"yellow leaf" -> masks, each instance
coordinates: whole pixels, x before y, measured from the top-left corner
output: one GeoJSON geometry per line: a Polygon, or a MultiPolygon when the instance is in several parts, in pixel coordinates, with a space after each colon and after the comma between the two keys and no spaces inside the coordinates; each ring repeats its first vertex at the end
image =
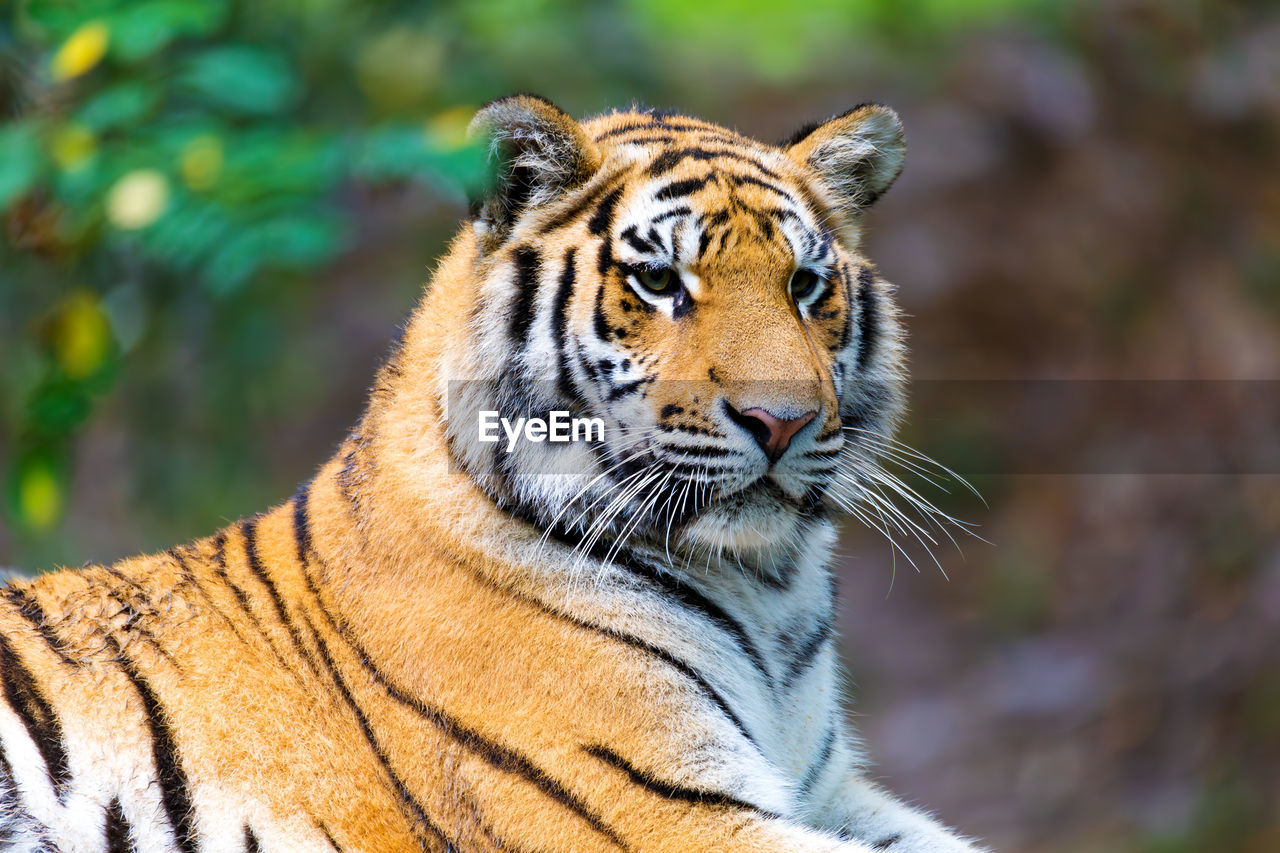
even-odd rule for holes
{"type": "Polygon", "coordinates": [[[20,515],[27,525],[37,530],[45,530],[52,526],[61,516],[63,508],[63,491],[58,478],[49,467],[42,465],[31,465],[20,476],[18,487],[18,502],[20,515]]]}
{"type": "Polygon", "coordinates": [[[52,58],[51,66],[52,74],[55,80],[66,80],[81,76],[96,66],[105,55],[109,42],[109,29],[100,21],[92,21],[81,26],[65,41],[52,58]]]}
{"type": "Polygon", "coordinates": [[[157,171],[149,169],[141,169],[127,173],[118,180],[109,191],[106,202],[107,219],[118,228],[129,230],[141,229],[155,222],[165,211],[169,198],[169,184],[164,175],[157,171]]]}
{"type": "Polygon", "coordinates": [[[60,129],[52,139],[51,152],[54,160],[63,171],[72,171],[87,161],[96,152],[96,139],[92,132],[82,126],[73,124],[60,129]]]}
{"type": "Polygon", "coordinates": [[[70,297],[62,306],[55,329],[54,344],[55,355],[64,372],[71,379],[83,379],[89,377],[103,366],[110,354],[112,341],[109,321],[95,295],[87,292],[79,292],[70,297]]]}
{"type": "Polygon", "coordinates": [[[379,109],[394,112],[412,109],[426,100],[444,73],[446,54],[445,43],[437,36],[423,29],[399,26],[365,42],[356,55],[356,82],[369,100],[379,109]]]}
{"type": "Polygon", "coordinates": [[[183,149],[180,159],[180,168],[183,179],[189,188],[197,191],[209,189],[216,184],[221,172],[224,158],[222,141],[217,137],[212,135],[202,135],[191,140],[183,149]]]}
{"type": "Polygon", "coordinates": [[[467,144],[467,130],[470,122],[475,113],[475,108],[468,106],[456,106],[435,114],[426,123],[425,129],[429,141],[443,148],[450,149],[459,148],[467,144]]]}

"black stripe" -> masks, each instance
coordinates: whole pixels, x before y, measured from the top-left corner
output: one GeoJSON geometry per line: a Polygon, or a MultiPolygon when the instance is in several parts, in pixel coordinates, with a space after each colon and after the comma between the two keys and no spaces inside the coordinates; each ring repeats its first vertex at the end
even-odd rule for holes
{"type": "Polygon", "coordinates": [[[655,194],[655,200],[667,200],[684,197],[695,193],[708,183],[716,179],[714,172],[702,177],[678,180],[666,185],[655,194]]]}
{"type": "Polygon", "coordinates": [[[332,849],[338,853],[343,853],[342,849],[327,826],[322,822],[316,821],[317,827],[321,832],[332,849]]]}
{"type": "Polygon", "coordinates": [[[602,278],[606,276],[614,265],[614,261],[612,251],[612,240],[607,235],[600,245],[597,257],[597,271],[602,278]]]}
{"type": "Polygon", "coordinates": [[[215,601],[210,593],[200,582],[181,553],[175,548],[167,552],[178,564],[180,573],[186,584],[195,589],[208,603],[210,611],[222,620],[245,646],[251,646],[250,642],[241,631],[239,626],[227,616],[215,601]]]}
{"type": "Polygon", "coordinates": [[[106,853],[134,853],[135,848],[131,829],[126,818],[123,813],[119,798],[114,798],[108,806],[105,813],[104,841],[106,853]]]}
{"type": "Polygon", "coordinates": [[[744,626],[728,614],[723,608],[685,581],[659,568],[632,558],[628,559],[626,554],[615,554],[614,561],[619,566],[659,587],[664,594],[693,610],[730,635],[766,679],[770,678],[763,656],[751,641],[744,626]]]}
{"type": "Polygon", "coordinates": [[[575,247],[570,247],[566,252],[554,299],[552,329],[556,347],[559,368],[557,376],[557,387],[562,398],[573,401],[580,401],[580,396],[574,383],[568,355],[569,341],[569,322],[568,313],[570,301],[574,291],[576,275],[575,247]]]}
{"type": "Polygon", "coordinates": [[[727,223],[729,219],[729,215],[728,211],[722,209],[710,214],[703,214],[700,219],[700,224],[705,228],[717,226],[727,223]]]}
{"type": "Polygon", "coordinates": [[[782,685],[783,690],[789,690],[802,673],[808,670],[815,660],[818,654],[826,644],[833,637],[833,626],[829,624],[824,624],[798,648],[793,657],[788,673],[785,678],[782,685]]]}
{"type": "Polygon", "coordinates": [[[152,743],[152,753],[160,788],[161,802],[180,849],[185,853],[196,853],[199,849],[195,813],[191,795],[189,781],[183,768],[172,728],[158,697],[149,682],[138,672],[134,663],[113,640],[117,661],[141,698],[152,743]]]}
{"type": "Polygon", "coordinates": [[[615,752],[600,744],[582,747],[588,754],[625,773],[633,783],[663,798],[703,805],[746,810],[765,818],[776,819],[780,817],[750,803],[721,792],[689,788],[665,781],[637,768],[615,752]]]}
{"type": "Polygon", "coordinates": [[[632,394],[641,389],[646,385],[656,380],[657,376],[645,376],[639,379],[619,385],[613,386],[607,396],[608,402],[613,402],[625,396],[632,394]]]}
{"type": "Polygon", "coordinates": [[[859,370],[864,369],[869,359],[873,347],[877,344],[880,331],[880,324],[878,298],[874,286],[874,273],[869,266],[864,266],[858,272],[859,328],[859,336],[856,363],[859,370]]]}
{"type": "MultiPolygon", "coordinates": [[[[834,295],[837,289],[830,281],[826,281],[823,285],[818,297],[809,304],[808,310],[812,316],[818,316],[825,306],[831,299],[834,295]]],[[[826,319],[836,315],[835,314],[829,315],[826,319]]]]}
{"type": "Polygon", "coordinates": [[[728,180],[736,186],[748,185],[754,185],[781,196],[793,204],[799,206],[800,202],[785,189],[771,182],[750,176],[733,174],[728,176],[728,180]]]}
{"type": "Polygon", "coordinates": [[[610,130],[596,136],[594,140],[598,142],[609,138],[639,131],[659,130],[696,133],[710,139],[719,139],[735,145],[752,144],[746,138],[734,136],[732,132],[713,124],[672,113],[668,116],[676,116],[684,121],[672,121],[666,116],[653,118],[648,122],[633,122],[610,130]]]}
{"type": "MultiPolygon", "coordinates": [[[[587,551],[587,555],[604,562],[607,555],[613,564],[657,587],[660,593],[694,611],[729,635],[767,681],[772,680],[760,651],[751,641],[744,626],[713,601],[682,579],[657,566],[640,560],[627,548],[616,548],[600,542],[587,551]]],[[[546,528],[541,520],[518,507],[501,505],[504,511],[540,529],[546,528]]],[[[549,537],[570,548],[578,548],[579,544],[570,533],[557,526],[546,531],[549,537]]]]}
{"type": "Polygon", "coordinates": [[[70,649],[66,644],[52,629],[46,614],[36,600],[24,591],[15,587],[8,587],[3,592],[4,596],[16,609],[19,615],[28,622],[63,663],[75,667],[82,666],[81,662],[72,658],[70,649]]]}
{"type": "Polygon", "coordinates": [[[742,720],[734,711],[728,702],[692,665],[663,648],[652,644],[640,638],[583,620],[549,607],[542,602],[507,590],[502,590],[511,596],[534,605],[550,615],[571,623],[578,627],[600,634],[662,660],[694,683],[703,695],[720,709],[745,739],[754,745],[754,740],[742,720]]]}
{"type": "Polygon", "coordinates": [[[706,161],[717,159],[730,159],[750,165],[763,174],[776,180],[782,180],[780,175],[754,158],[737,150],[731,149],[709,149],[698,147],[693,147],[665,152],[651,163],[649,170],[650,176],[657,177],[670,171],[685,160],[706,161]]]}
{"type": "Polygon", "coordinates": [[[733,136],[723,129],[709,124],[698,124],[686,122],[672,122],[659,120],[646,123],[632,123],[609,130],[595,137],[595,141],[599,142],[606,139],[638,131],[660,130],[693,132],[701,135],[707,140],[721,141],[726,144],[743,146],[751,144],[747,139],[733,136]]]}
{"type": "Polygon", "coordinates": [[[711,215],[705,215],[701,218],[700,225],[702,230],[699,240],[698,258],[703,260],[714,236],[713,230],[728,222],[729,216],[726,211],[721,210],[711,215]]]}
{"type": "MultiPolygon", "coordinates": [[[[715,132],[708,129],[697,132],[695,141],[701,144],[712,143],[724,145],[732,149],[745,149],[750,150],[756,143],[744,137],[732,135],[727,132],[715,132]]],[[[773,176],[773,172],[760,165],[761,170],[773,176]]]]}
{"type": "Polygon", "coordinates": [[[680,205],[667,210],[653,218],[650,222],[651,229],[650,236],[653,234],[652,227],[668,219],[693,213],[691,208],[684,205],[680,205]]]}
{"type": "Polygon", "coordinates": [[[775,231],[773,222],[766,213],[746,208],[751,214],[764,240],[768,241],[773,239],[775,231]]]}
{"type": "MultiPolygon", "coordinates": [[[[791,209],[771,206],[772,207],[754,208],[747,208],[753,210],[758,214],[770,216],[782,221],[793,220],[803,226],[804,223],[800,216],[791,209]]],[[[814,235],[815,232],[807,232],[808,240],[813,241],[817,239],[814,235]]],[[[823,252],[818,255],[825,254],[825,247],[823,252]]],[[[748,207],[744,203],[743,207],[748,207]]]]}
{"type": "Polygon", "coordinates": [[[838,277],[845,296],[846,304],[846,314],[845,321],[841,326],[838,343],[838,349],[843,350],[848,345],[852,332],[852,326],[857,320],[857,314],[861,311],[861,307],[857,302],[855,292],[849,277],[847,264],[841,263],[838,268],[838,277]]]}
{"type": "Polygon", "coordinates": [[[242,522],[241,527],[247,564],[254,574],[266,588],[271,602],[278,618],[285,626],[302,659],[316,676],[320,675],[318,666],[289,614],[279,591],[260,559],[257,547],[257,532],[258,518],[253,518],[242,522]]]}
{"type": "Polygon", "coordinates": [[[635,137],[626,140],[621,144],[634,145],[672,144],[676,141],[676,137],[671,135],[661,134],[652,134],[654,135],[635,137]]]}
{"type": "MultiPolygon", "coordinates": [[[[363,669],[393,700],[410,709],[496,768],[520,776],[557,802],[570,809],[595,830],[623,849],[628,847],[621,837],[573,793],[522,754],[489,739],[462,724],[441,709],[430,706],[396,686],[372,661],[372,657],[346,625],[341,623],[325,606],[304,564],[307,584],[318,609],[334,632],[348,644],[363,669]]],[[[326,660],[332,669],[332,660],[326,656],[326,660]]]]}
{"type": "Polygon", "coordinates": [[[307,555],[313,550],[313,542],[310,528],[309,507],[309,502],[311,483],[307,482],[301,486],[293,498],[293,521],[296,550],[296,558],[300,566],[306,565],[307,555]]]}
{"type": "MultiPolygon", "coordinates": [[[[550,606],[540,600],[498,585],[483,575],[473,573],[473,577],[488,588],[534,607],[547,615],[585,630],[600,634],[662,660],[693,682],[700,692],[721,710],[747,741],[755,745],[754,740],[741,719],[733,710],[727,701],[692,665],[665,649],[633,635],[628,634],[578,618],[550,606]]],[[[553,530],[550,535],[557,541],[565,543],[561,530],[553,530]]],[[[507,510],[528,523],[535,524],[534,520],[524,516],[517,510],[507,510]]]]}
{"type": "Polygon", "coordinates": [[[17,781],[10,763],[2,743],[0,743],[0,800],[7,796],[16,799],[17,795],[17,781]]]}
{"type": "MultiPolygon", "coordinates": [[[[740,455],[738,451],[726,448],[711,446],[687,446],[671,444],[665,448],[668,452],[678,453],[680,458],[693,458],[722,459],[726,457],[736,457],[740,455]]],[[[675,429],[663,429],[664,432],[673,433],[675,429]]]]}
{"type": "Polygon", "coordinates": [[[699,238],[699,246],[697,256],[700,260],[705,255],[710,243],[712,236],[710,230],[703,230],[699,238]]]}
{"type": "Polygon", "coordinates": [[[800,788],[801,793],[809,793],[821,777],[831,758],[837,738],[837,729],[834,724],[827,732],[819,752],[802,781],[800,788]]]}
{"type": "MultiPolygon", "coordinates": [[[[367,743],[400,796],[402,804],[408,808],[419,823],[450,850],[456,849],[445,835],[440,827],[435,824],[395,770],[373,731],[370,723],[335,664],[326,643],[304,614],[302,618],[307,623],[323,663],[331,680],[353,713],[367,743]]],[[[309,569],[308,555],[312,553],[311,544],[313,540],[310,528],[309,507],[310,482],[302,487],[294,497],[294,532],[297,549],[296,554],[304,581],[320,610],[331,623],[332,619],[324,607],[309,569]]],[[[324,824],[318,823],[319,827],[334,848],[340,849],[324,824]]]]}
{"type": "Polygon", "coordinates": [[[651,130],[656,128],[671,129],[678,129],[657,120],[651,119],[647,121],[632,122],[613,128],[598,135],[594,139],[595,142],[600,142],[606,139],[632,132],[638,130],[651,130]]]}
{"type": "Polygon", "coordinates": [[[611,227],[615,208],[623,192],[623,187],[619,186],[615,188],[602,199],[588,222],[588,229],[591,234],[598,236],[606,232],[611,227]]]}
{"type": "Polygon", "coordinates": [[[779,565],[770,567],[760,566],[753,566],[755,578],[771,589],[782,592],[788,590],[796,574],[796,567],[794,563],[788,560],[779,565]]]}
{"type": "Polygon", "coordinates": [[[714,125],[684,121],[673,121],[655,118],[647,122],[641,121],[633,122],[614,128],[596,136],[594,140],[598,142],[610,138],[640,131],[664,131],[716,133],[718,129],[714,125]]]}
{"type": "Polygon", "coordinates": [[[61,724],[53,708],[40,689],[36,677],[23,664],[5,637],[0,634],[0,676],[4,681],[4,692],[7,702],[20,719],[44,761],[50,781],[57,797],[61,801],[71,781],[71,772],[61,724]]]}
{"type": "Polygon", "coordinates": [[[246,853],[261,853],[261,844],[250,826],[246,825],[244,828],[244,844],[246,853]]]}
{"type": "Polygon", "coordinates": [[[640,253],[654,253],[657,247],[638,235],[636,227],[633,225],[625,229],[620,235],[623,240],[628,243],[640,253]]]}
{"type": "Polygon", "coordinates": [[[617,188],[619,180],[629,175],[631,167],[627,168],[607,178],[599,180],[569,207],[539,229],[539,233],[544,235],[572,223],[590,206],[598,201],[603,194],[617,188]]]}
{"type": "Polygon", "coordinates": [[[338,670],[322,637],[313,628],[312,633],[322,660],[335,686],[355,717],[361,732],[379,764],[394,786],[403,805],[409,809],[416,821],[415,826],[423,827],[448,850],[452,851],[457,849],[440,828],[430,817],[423,806],[413,795],[406,784],[392,766],[384,749],[378,740],[366,715],[354,698],[349,686],[338,670]]]}
{"type": "Polygon", "coordinates": [[[244,590],[230,578],[227,568],[226,555],[226,532],[219,532],[215,538],[214,543],[213,566],[215,574],[231,591],[237,602],[259,634],[265,641],[270,651],[283,668],[296,678],[296,674],[286,663],[255,613],[244,590]]]}
{"type": "Polygon", "coordinates": [[[597,288],[593,312],[593,330],[598,340],[603,343],[607,343],[612,336],[613,330],[608,324],[603,305],[605,284],[601,282],[597,288]]]}
{"type": "Polygon", "coordinates": [[[521,246],[514,251],[513,256],[515,267],[515,281],[516,295],[510,319],[510,336],[513,343],[524,346],[534,315],[534,307],[541,262],[540,254],[531,247],[521,246]]]}

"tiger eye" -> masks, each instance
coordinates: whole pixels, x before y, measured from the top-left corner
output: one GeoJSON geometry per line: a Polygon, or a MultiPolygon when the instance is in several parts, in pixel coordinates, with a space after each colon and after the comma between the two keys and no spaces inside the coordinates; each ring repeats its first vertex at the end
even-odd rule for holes
{"type": "Polygon", "coordinates": [[[670,267],[652,268],[645,267],[638,270],[636,276],[641,286],[647,290],[656,294],[664,294],[670,292],[679,280],[676,274],[670,267]]]}
{"type": "Polygon", "coordinates": [[[800,269],[795,272],[790,280],[789,289],[793,299],[800,300],[812,295],[823,280],[821,276],[812,270],[800,269]]]}

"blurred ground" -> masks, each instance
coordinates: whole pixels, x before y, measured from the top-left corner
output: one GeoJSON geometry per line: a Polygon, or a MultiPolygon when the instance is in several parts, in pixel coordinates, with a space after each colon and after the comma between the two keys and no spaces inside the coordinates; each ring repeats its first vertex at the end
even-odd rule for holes
{"type": "MultiPolygon", "coordinates": [[[[288,120],[326,134],[342,122],[382,134],[386,121],[422,121],[512,90],[537,90],[579,115],[633,99],[682,108],[768,139],[865,99],[890,103],[902,113],[911,142],[907,172],[869,218],[871,255],[900,289],[922,391],[946,380],[1280,380],[1280,17],[1273,4],[1128,2],[943,4],[822,3],[786,14],[759,4],[494,4],[481,13],[453,4],[390,4],[381,16],[355,17],[353,47],[336,47],[314,21],[286,55],[303,94],[274,108],[288,120]],[[317,93],[349,67],[363,83],[317,93]]],[[[944,576],[917,547],[918,574],[871,531],[846,529],[841,560],[844,648],[856,689],[858,721],[883,779],[1004,852],[1264,853],[1280,849],[1280,484],[1276,467],[1182,465],[1177,451],[1134,466],[1122,460],[1081,465],[1095,438],[1085,429],[1053,467],[1001,459],[1001,431],[1036,437],[1058,426],[1052,407],[950,417],[924,402],[904,438],[975,481],[988,505],[956,492],[940,501],[989,539],[936,549],[944,576]]],[[[332,448],[357,416],[365,386],[463,208],[428,168],[426,176],[341,174],[318,199],[345,224],[339,252],[286,263],[270,257],[230,285],[210,285],[199,265],[184,267],[117,222],[58,229],[59,203],[72,192],[56,180],[9,203],[0,267],[0,456],[9,477],[8,514],[0,525],[0,562],[39,566],[113,558],[187,538],[285,497],[332,448]],[[59,332],[78,317],[106,316],[110,340],[80,395],[85,412],[52,439],[38,405],[84,353],[59,332]]],[[[1265,450],[1280,439],[1248,395],[1231,404],[1189,394],[1186,409],[1147,419],[1138,431],[1162,448],[1248,441],[1265,450]]],[[[79,92],[51,86],[49,99],[9,96],[14,121],[40,115],[64,130],[79,92]]],[[[166,50],[184,52],[272,27],[245,12],[166,50]]],[[[26,64],[58,47],[16,20],[0,41],[26,64]]],[[[228,145],[274,117],[211,107],[228,145]]],[[[142,125],[94,132],[104,156],[172,116],[161,109],[142,125]]],[[[110,53],[85,86],[153,79],[110,53]]],[[[330,0],[313,15],[346,21],[352,5],[330,0]]],[[[174,198],[205,199],[173,170],[174,198]]],[[[118,175],[147,164],[128,162],[102,180],[104,197],[118,175]]],[[[1104,426],[1117,416],[1101,407],[1089,416],[1104,426]]],[[[34,84],[11,70],[9,90],[34,84]]],[[[307,5],[279,2],[282,16],[307,5]]]]}

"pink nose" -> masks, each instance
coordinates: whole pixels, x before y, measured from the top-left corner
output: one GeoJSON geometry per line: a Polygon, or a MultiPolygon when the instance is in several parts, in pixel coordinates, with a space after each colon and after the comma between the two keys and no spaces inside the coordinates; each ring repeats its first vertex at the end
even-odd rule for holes
{"type": "Polygon", "coordinates": [[[731,418],[740,426],[749,432],[771,461],[775,461],[783,455],[794,435],[812,420],[816,416],[816,412],[810,411],[797,418],[781,419],[762,408],[754,407],[739,412],[728,404],[727,409],[731,418]]]}

